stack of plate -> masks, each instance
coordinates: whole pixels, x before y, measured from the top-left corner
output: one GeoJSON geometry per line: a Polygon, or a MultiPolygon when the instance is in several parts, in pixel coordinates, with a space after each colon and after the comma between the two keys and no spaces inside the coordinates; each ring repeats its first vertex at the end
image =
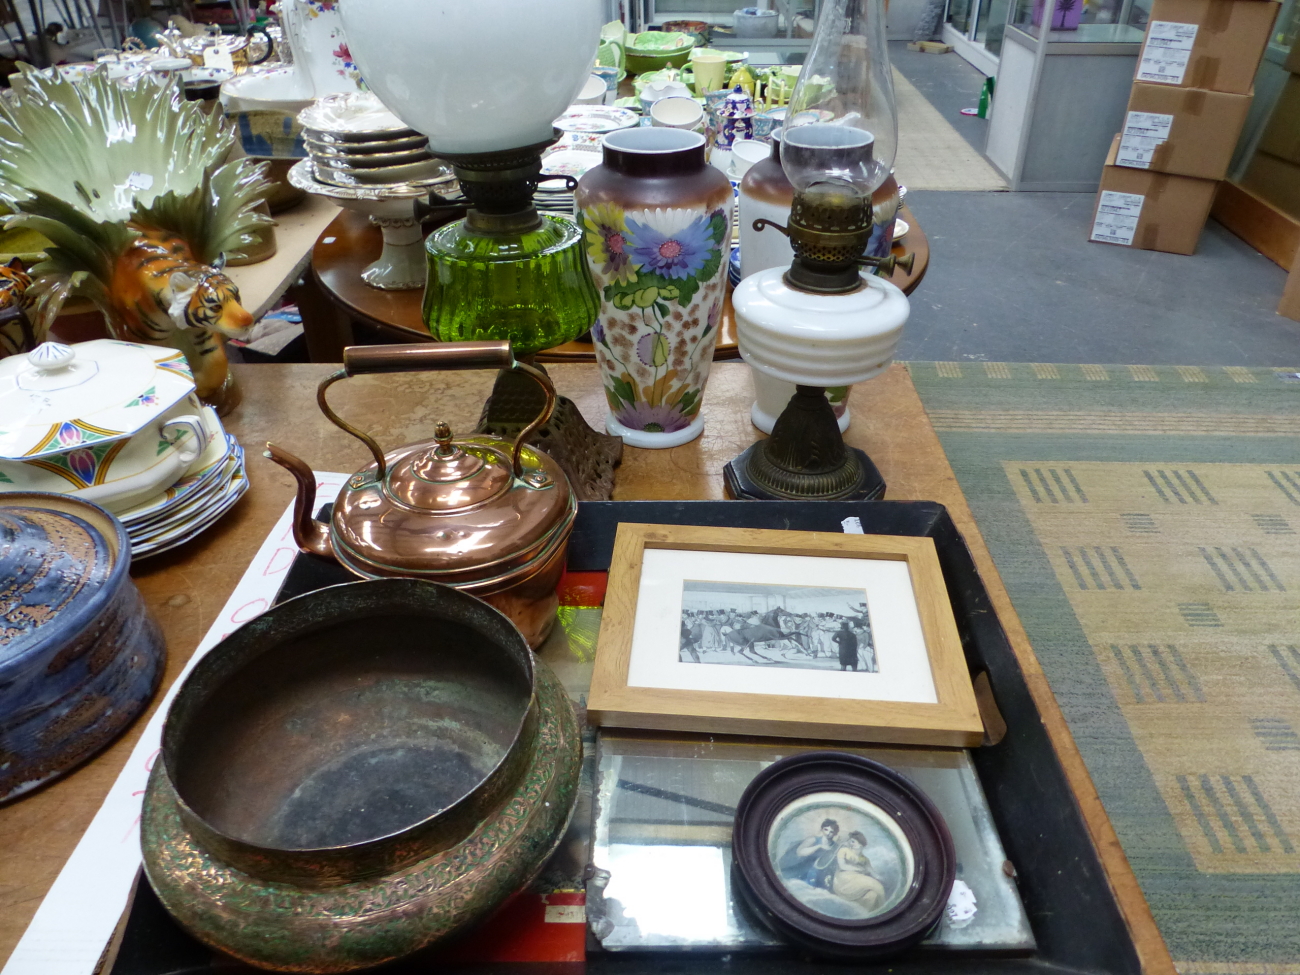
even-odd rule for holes
{"type": "Polygon", "coordinates": [[[567,132],[542,155],[542,180],[535,194],[534,201],[538,210],[555,213],[574,214],[574,196],[569,184],[558,177],[567,176],[580,180],[582,175],[602,162],[601,133],[567,132]]]}
{"type": "Polygon", "coordinates": [[[106,340],[96,340],[71,346],[48,341],[32,352],[0,359],[0,416],[8,421],[0,432],[0,493],[37,491],[72,496],[104,507],[123,523],[136,559],[168,550],[198,535],[229,510],[248,488],[242,449],[224,429],[215,411],[199,402],[184,354],[174,349],[106,340]]]}
{"type": "Polygon", "coordinates": [[[177,547],[207,529],[231,508],[247,490],[249,485],[244,466],[244,451],[232,435],[226,434],[217,421],[218,434],[181,479],[158,495],[118,514],[132,542],[132,559],[138,559],[177,547]]]}
{"type": "Polygon", "coordinates": [[[450,177],[450,168],[431,154],[427,138],[404,124],[383,105],[376,96],[368,92],[351,92],[324,96],[297,115],[316,179],[320,183],[344,187],[387,187],[432,182],[450,177]]]}

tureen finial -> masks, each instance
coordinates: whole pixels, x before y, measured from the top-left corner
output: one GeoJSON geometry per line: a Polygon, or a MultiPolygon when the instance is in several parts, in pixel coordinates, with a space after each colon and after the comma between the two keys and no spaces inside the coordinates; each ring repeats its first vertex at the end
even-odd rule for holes
{"type": "Polygon", "coordinates": [[[56,342],[50,341],[41,344],[28,355],[28,362],[43,374],[65,368],[73,363],[76,357],[76,352],[71,346],[56,342]]]}

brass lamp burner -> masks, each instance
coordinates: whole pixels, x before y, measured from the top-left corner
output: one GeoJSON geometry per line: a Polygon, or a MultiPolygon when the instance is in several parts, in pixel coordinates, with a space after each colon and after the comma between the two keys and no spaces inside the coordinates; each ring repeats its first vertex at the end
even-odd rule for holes
{"type": "Polygon", "coordinates": [[[896,258],[891,254],[883,258],[863,257],[872,233],[873,215],[871,196],[842,181],[826,180],[813,183],[808,189],[794,195],[788,227],[761,218],[753,223],[756,231],[770,226],[789,237],[795,257],[791,267],[785,274],[785,282],[794,289],[817,294],[844,294],[858,290],[862,286],[859,267],[873,267],[878,275],[890,275],[896,266],[911,271],[913,255],[896,258]]]}
{"type": "Polygon", "coordinates": [[[533,145],[495,152],[475,153],[456,153],[438,152],[439,156],[451,164],[469,208],[466,217],[468,227],[475,232],[488,235],[517,235],[542,227],[542,219],[535,207],[533,197],[542,176],[542,154],[563,134],[556,128],[551,139],[533,145]]]}

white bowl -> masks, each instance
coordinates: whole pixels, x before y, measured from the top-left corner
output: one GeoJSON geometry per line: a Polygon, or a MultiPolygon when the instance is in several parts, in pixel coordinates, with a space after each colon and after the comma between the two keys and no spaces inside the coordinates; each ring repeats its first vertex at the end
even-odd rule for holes
{"type": "Polygon", "coordinates": [[[655,101],[650,110],[651,121],[654,126],[684,129],[693,129],[703,123],[704,109],[694,98],[679,96],[672,96],[655,101]]]}
{"type": "Polygon", "coordinates": [[[574,104],[595,105],[603,105],[606,93],[608,89],[604,79],[596,75],[592,75],[588,79],[575,100],[574,104]]]}
{"type": "Polygon", "coordinates": [[[771,146],[764,142],[756,140],[737,140],[732,147],[732,161],[731,166],[733,178],[742,179],[747,171],[755,164],[767,158],[771,152],[771,146]]]}

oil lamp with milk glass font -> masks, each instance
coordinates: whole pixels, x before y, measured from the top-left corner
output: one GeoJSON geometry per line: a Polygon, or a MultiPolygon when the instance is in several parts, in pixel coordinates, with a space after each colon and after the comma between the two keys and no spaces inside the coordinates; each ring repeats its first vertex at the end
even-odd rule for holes
{"type": "Polygon", "coordinates": [[[787,234],[795,257],[789,269],[771,268],[744,279],[733,292],[740,355],[756,370],[797,387],[767,439],[755,444],[726,465],[724,473],[730,495],[746,499],[862,500],[882,497],[886,484],[865,452],[845,445],[824,389],[863,382],[881,373],[891,362],[910,309],[902,290],[877,275],[889,275],[897,265],[910,270],[912,257],[864,257],[873,223],[872,193],[885,181],[893,165],[897,140],[897,122],[882,0],[825,0],[807,59],[791,99],[782,136],[781,165],[795,192],[787,227],[760,218],[754,228],[787,234]]]}
{"type": "MultiPolygon", "coordinates": [[[[429,137],[430,150],[453,166],[468,208],[466,216],[434,231],[426,240],[428,267],[423,316],[432,336],[442,341],[509,340],[521,359],[581,336],[596,320],[600,304],[582,250],[582,232],[572,220],[536,210],[532,197],[542,177],[542,153],[561,136],[552,122],[570,107],[587,78],[600,37],[602,2],[596,0],[341,0],[340,10],[350,50],[369,88],[405,123],[429,137]]],[[[571,402],[563,398],[548,428],[564,428],[557,437],[544,430],[545,448],[568,472],[581,498],[589,495],[570,461],[594,453],[612,488],[612,462],[621,452],[621,443],[589,429],[571,402]]],[[[537,413],[536,390],[503,372],[480,425],[498,435],[514,435],[537,413]]]]}

